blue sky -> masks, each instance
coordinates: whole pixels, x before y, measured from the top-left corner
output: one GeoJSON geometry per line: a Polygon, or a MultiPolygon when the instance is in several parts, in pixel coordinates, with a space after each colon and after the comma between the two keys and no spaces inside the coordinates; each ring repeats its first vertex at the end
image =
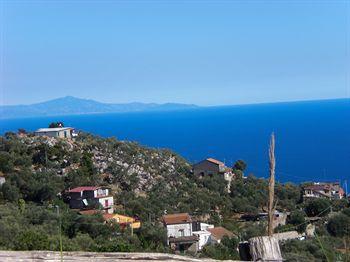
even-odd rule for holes
{"type": "Polygon", "coordinates": [[[350,5],[347,1],[192,1],[185,2],[145,1],[1,1],[1,87],[0,104],[29,104],[68,95],[108,102],[176,102],[212,105],[252,103],[349,97],[350,5]]]}

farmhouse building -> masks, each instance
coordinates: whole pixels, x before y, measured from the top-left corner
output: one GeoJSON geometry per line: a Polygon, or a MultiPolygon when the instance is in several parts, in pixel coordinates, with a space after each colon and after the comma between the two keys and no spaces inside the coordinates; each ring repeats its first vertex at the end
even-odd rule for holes
{"type": "Polygon", "coordinates": [[[198,249],[198,240],[199,240],[198,236],[192,235],[192,220],[191,216],[187,213],[181,213],[177,214],[173,214],[165,215],[162,218],[163,223],[166,228],[167,232],[167,243],[173,250],[181,252],[188,251],[196,253],[198,249]]]}
{"type": "Polygon", "coordinates": [[[341,199],[345,196],[345,192],[344,191],[340,185],[339,182],[334,182],[332,183],[315,183],[311,185],[305,186],[303,188],[303,197],[304,199],[313,198],[324,198],[341,199]]]}
{"type": "Polygon", "coordinates": [[[59,127],[57,128],[41,128],[37,130],[34,132],[36,136],[43,136],[61,138],[66,138],[70,139],[78,135],[74,132],[74,128],[68,127],[59,127]]]}
{"type": "Polygon", "coordinates": [[[212,158],[208,158],[206,159],[201,161],[193,165],[193,174],[196,176],[211,176],[222,175],[224,179],[228,182],[227,189],[227,191],[229,191],[232,179],[233,179],[234,175],[231,168],[227,167],[224,163],[218,160],[212,158]]]}
{"type": "Polygon", "coordinates": [[[221,227],[216,228],[212,225],[197,221],[193,220],[191,216],[187,213],[181,213],[177,214],[173,214],[165,215],[162,218],[163,223],[166,228],[167,232],[168,245],[170,245],[171,249],[177,252],[186,252],[184,251],[195,253],[201,250],[206,245],[212,243],[219,243],[221,239],[225,234],[230,237],[234,235],[229,231],[221,227]],[[215,233],[212,236],[212,230],[215,233]]]}
{"type": "Polygon", "coordinates": [[[102,208],[105,212],[109,213],[113,213],[113,207],[114,203],[113,196],[111,196],[108,188],[104,187],[85,186],[87,187],[80,187],[74,188],[68,191],[69,195],[69,204],[70,208],[75,209],[87,209],[102,208]]]}

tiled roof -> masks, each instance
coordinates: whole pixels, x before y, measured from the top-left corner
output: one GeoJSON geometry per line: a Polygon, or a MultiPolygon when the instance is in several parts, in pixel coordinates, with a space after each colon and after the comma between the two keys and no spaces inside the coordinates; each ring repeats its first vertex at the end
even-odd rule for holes
{"type": "Polygon", "coordinates": [[[213,228],[208,228],[207,231],[209,231],[212,235],[213,236],[217,239],[221,239],[225,236],[232,237],[234,234],[228,230],[223,227],[215,227],[213,228]]]}
{"type": "Polygon", "coordinates": [[[43,132],[56,132],[61,131],[74,129],[71,127],[59,127],[57,128],[41,128],[35,131],[36,132],[38,133],[43,132]]]}
{"type": "Polygon", "coordinates": [[[207,158],[206,160],[215,164],[220,165],[224,165],[224,163],[218,160],[211,158],[207,158]]]}
{"type": "Polygon", "coordinates": [[[321,184],[315,184],[307,186],[304,187],[304,190],[314,190],[318,191],[323,190],[337,190],[341,189],[341,188],[338,183],[325,183],[321,184]]]}
{"type": "Polygon", "coordinates": [[[192,221],[191,218],[191,216],[187,213],[177,213],[179,214],[174,214],[164,215],[162,218],[163,222],[166,224],[173,224],[190,223],[192,221]]]}
{"type": "Polygon", "coordinates": [[[114,219],[114,214],[110,214],[107,213],[103,214],[103,216],[104,220],[108,221],[109,220],[114,219]]]}
{"type": "Polygon", "coordinates": [[[78,192],[87,191],[91,191],[99,189],[101,187],[95,186],[85,186],[81,187],[77,187],[70,190],[67,192],[78,192]]]}

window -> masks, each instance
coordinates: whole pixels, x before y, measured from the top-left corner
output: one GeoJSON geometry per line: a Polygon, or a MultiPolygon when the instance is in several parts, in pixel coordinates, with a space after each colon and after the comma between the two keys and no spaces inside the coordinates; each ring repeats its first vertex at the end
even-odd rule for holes
{"type": "Polygon", "coordinates": [[[105,207],[108,207],[108,200],[109,199],[105,200],[105,207]]]}
{"type": "Polygon", "coordinates": [[[181,237],[184,237],[184,229],[180,229],[179,232],[181,237]]]}

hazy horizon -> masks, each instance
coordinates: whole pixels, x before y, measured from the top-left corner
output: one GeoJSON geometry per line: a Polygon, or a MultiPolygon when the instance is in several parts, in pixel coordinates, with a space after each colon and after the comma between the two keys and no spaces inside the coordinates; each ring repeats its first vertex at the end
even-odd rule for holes
{"type": "Polygon", "coordinates": [[[0,105],[31,104],[69,95],[110,103],[127,103],[131,102],[158,103],[173,102],[206,106],[282,102],[342,98],[349,98],[349,72],[350,64],[348,39],[350,4],[345,2],[190,2],[108,2],[2,1],[0,5],[1,40],[1,70],[0,105]]]}
{"type": "MultiPolygon", "coordinates": [[[[189,104],[183,103],[186,105],[193,105],[203,107],[216,107],[225,106],[246,105],[271,104],[278,103],[287,103],[308,102],[324,101],[331,100],[338,100],[349,99],[350,101],[350,97],[338,97],[334,98],[314,99],[295,100],[281,101],[273,101],[245,103],[228,104],[206,105],[202,105],[194,103],[189,104]]],[[[95,99],[85,98],[68,95],[66,96],[53,98],[48,100],[43,101],[39,101],[28,104],[8,104],[6,105],[0,104],[0,106],[29,106],[37,104],[49,102],[55,100],[67,98],[72,98],[84,100],[89,100],[100,103],[107,104],[130,104],[134,103],[149,104],[182,104],[180,103],[171,101],[167,101],[162,103],[151,102],[133,101],[123,103],[113,102],[106,102],[95,99]]]]}

